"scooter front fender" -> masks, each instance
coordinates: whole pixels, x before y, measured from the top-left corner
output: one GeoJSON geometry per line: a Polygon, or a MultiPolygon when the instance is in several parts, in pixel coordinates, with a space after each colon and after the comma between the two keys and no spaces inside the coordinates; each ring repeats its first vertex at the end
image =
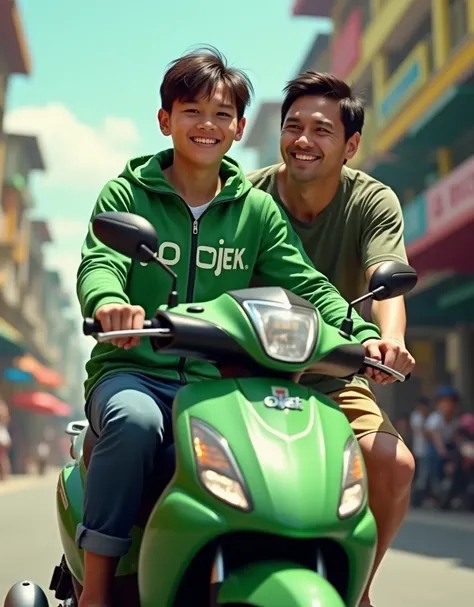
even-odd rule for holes
{"type": "Polygon", "coordinates": [[[344,607],[344,603],[341,597],[332,585],[325,579],[316,573],[289,562],[260,562],[240,569],[231,574],[224,582],[219,591],[218,598],[218,605],[236,604],[249,605],[257,607],[344,607]]]}

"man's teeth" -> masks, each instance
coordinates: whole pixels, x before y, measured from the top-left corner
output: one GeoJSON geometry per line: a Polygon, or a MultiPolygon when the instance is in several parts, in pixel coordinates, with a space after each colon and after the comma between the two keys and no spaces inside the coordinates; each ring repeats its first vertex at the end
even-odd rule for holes
{"type": "Polygon", "coordinates": [[[215,144],[217,143],[217,139],[206,138],[196,137],[192,137],[193,141],[197,143],[209,145],[215,144]]]}
{"type": "Polygon", "coordinates": [[[318,157],[316,156],[304,154],[300,154],[296,153],[295,156],[296,159],[306,161],[313,161],[318,159],[318,157]]]}

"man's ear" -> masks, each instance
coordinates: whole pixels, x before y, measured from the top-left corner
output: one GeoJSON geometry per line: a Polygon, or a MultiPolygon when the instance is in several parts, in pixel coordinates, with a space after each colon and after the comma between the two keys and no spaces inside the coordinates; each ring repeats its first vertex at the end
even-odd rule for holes
{"type": "Polygon", "coordinates": [[[351,160],[356,154],[360,144],[360,139],[361,137],[359,132],[355,132],[349,139],[346,143],[346,149],[345,156],[347,160],[351,160]]]}

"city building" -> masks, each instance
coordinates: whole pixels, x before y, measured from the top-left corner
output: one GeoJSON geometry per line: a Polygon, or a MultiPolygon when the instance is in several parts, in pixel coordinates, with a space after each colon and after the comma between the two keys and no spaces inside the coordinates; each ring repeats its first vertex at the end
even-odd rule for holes
{"type": "Polygon", "coordinates": [[[257,150],[258,166],[263,167],[271,165],[281,161],[279,141],[280,127],[280,112],[281,104],[278,102],[265,102],[260,105],[256,115],[253,117],[252,124],[244,141],[244,147],[257,150]]]}
{"type": "Polygon", "coordinates": [[[83,417],[82,386],[84,376],[83,355],[78,344],[78,323],[69,318],[69,300],[65,297],[59,274],[48,269],[45,262],[45,247],[52,245],[52,239],[47,221],[37,216],[34,197],[31,188],[31,173],[46,171],[40,144],[34,134],[4,133],[3,124],[9,81],[14,74],[28,75],[30,71],[30,59],[15,0],[0,0],[0,397],[9,406],[11,418],[10,431],[12,438],[11,458],[14,472],[26,472],[36,457],[38,444],[48,439],[56,461],[61,462],[61,439],[67,417],[83,417]]]}
{"type": "Polygon", "coordinates": [[[474,53],[474,0],[294,0],[292,10],[294,16],[330,17],[333,21],[333,35],[326,41],[317,38],[301,69],[330,70],[353,85],[366,102],[366,118],[360,151],[351,163],[391,186],[397,193],[403,206],[406,242],[410,261],[420,274],[419,285],[407,299],[409,326],[409,345],[417,360],[417,365],[412,381],[390,392],[408,406],[416,394],[422,392],[429,396],[438,384],[449,381],[459,389],[469,405],[474,397],[474,257],[470,253],[469,241],[474,238],[474,53]]]}
{"type": "Polygon", "coordinates": [[[3,173],[5,150],[5,140],[3,134],[3,120],[9,80],[12,75],[17,74],[26,75],[30,74],[31,64],[29,53],[15,2],[11,0],[0,0],[0,185],[3,181],[3,173]]]}

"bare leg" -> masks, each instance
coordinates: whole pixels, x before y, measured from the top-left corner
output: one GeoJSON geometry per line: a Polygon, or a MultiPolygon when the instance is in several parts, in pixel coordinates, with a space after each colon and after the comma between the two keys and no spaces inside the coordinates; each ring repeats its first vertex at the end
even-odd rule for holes
{"type": "Polygon", "coordinates": [[[414,474],[415,465],[413,456],[404,443],[394,436],[387,433],[378,432],[367,435],[361,438],[359,442],[363,453],[367,469],[369,485],[369,503],[377,524],[378,538],[377,550],[373,569],[366,589],[363,595],[361,606],[368,607],[370,603],[369,594],[374,577],[385,555],[393,541],[409,509],[410,497],[410,489],[414,474]]]}
{"type": "Polygon", "coordinates": [[[82,593],[79,602],[78,607],[110,607],[110,594],[116,569],[119,559],[99,555],[88,551],[84,551],[85,573],[84,590],[82,593]]]}

